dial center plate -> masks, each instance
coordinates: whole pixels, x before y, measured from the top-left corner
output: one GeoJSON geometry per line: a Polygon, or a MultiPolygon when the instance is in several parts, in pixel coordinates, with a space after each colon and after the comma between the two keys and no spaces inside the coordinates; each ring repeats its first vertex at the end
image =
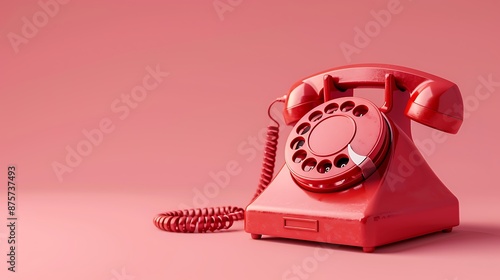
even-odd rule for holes
{"type": "Polygon", "coordinates": [[[310,150],[315,154],[319,156],[328,156],[336,153],[342,150],[350,143],[354,136],[356,131],[356,126],[354,121],[350,118],[346,116],[333,116],[323,120],[313,128],[309,136],[308,143],[310,150]]]}

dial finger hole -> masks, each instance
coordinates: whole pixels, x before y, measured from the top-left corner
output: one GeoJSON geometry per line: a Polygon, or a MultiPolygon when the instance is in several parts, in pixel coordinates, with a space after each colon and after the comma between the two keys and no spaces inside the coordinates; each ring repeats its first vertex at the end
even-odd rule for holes
{"type": "Polygon", "coordinates": [[[345,102],[341,105],[340,110],[343,112],[347,112],[353,109],[355,105],[354,102],[350,101],[347,101],[345,102]]]}
{"type": "Polygon", "coordinates": [[[328,114],[332,114],[333,113],[339,109],[339,105],[336,103],[332,103],[326,106],[324,111],[328,114]]]}
{"type": "Polygon", "coordinates": [[[303,163],[302,168],[305,172],[308,172],[315,168],[315,167],[317,163],[315,159],[311,158],[309,158],[303,163]]]}
{"type": "Polygon", "coordinates": [[[312,123],[313,122],[317,121],[322,118],[323,115],[322,112],[318,111],[313,112],[309,117],[309,119],[312,123]]]}
{"type": "Polygon", "coordinates": [[[323,174],[328,172],[330,171],[332,167],[332,163],[326,159],[318,164],[318,172],[323,174]]]}
{"type": "Polygon", "coordinates": [[[353,111],[353,115],[357,117],[365,116],[368,111],[368,107],[364,105],[360,105],[360,106],[355,107],[353,111]]]}
{"type": "Polygon", "coordinates": [[[334,162],[334,165],[338,168],[342,168],[346,166],[349,162],[349,157],[348,159],[347,155],[342,154],[342,155],[337,156],[334,162]]]}
{"type": "Polygon", "coordinates": [[[300,137],[298,137],[294,139],[291,143],[291,148],[295,150],[297,150],[301,148],[305,143],[305,142],[304,138],[300,137]]]}
{"type": "Polygon", "coordinates": [[[298,130],[296,130],[298,134],[303,135],[307,133],[311,128],[311,127],[309,123],[303,123],[296,129],[298,130]]]}
{"type": "Polygon", "coordinates": [[[298,163],[300,163],[306,158],[307,154],[304,150],[300,150],[296,152],[292,157],[293,162],[298,163]]]}

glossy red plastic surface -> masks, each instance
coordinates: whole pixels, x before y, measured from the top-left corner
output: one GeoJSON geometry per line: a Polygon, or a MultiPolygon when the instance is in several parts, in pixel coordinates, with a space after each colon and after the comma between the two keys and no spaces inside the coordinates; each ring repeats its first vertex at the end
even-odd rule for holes
{"type": "MultiPolygon", "coordinates": [[[[457,133],[463,121],[463,106],[460,92],[455,84],[449,81],[427,73],[413,69],[399,66],[382,64],[360,64],[335,68],[310,76],[295,84],[291,89],[288,95],[284,112],[285,121],[289,124],[294,124],[308,111],[327,100],[343,96],[342,92],[359,87],[384,87],[388,89],[388,83],[393,81],[396,87],[410,93],[411,98],[405,110],[406,115],[415,121],[437,129],[451,133],[457,133]]],[[[392,104],[389,90],[386,95],[386,105],[392,104]]],[[[382,111],[390,111],[390,105],[389,108],[382,108],[382,111]]]]}
{"type": "Polygon", "coordinates": [[[386,122],[377,107],[371,102],[365,99],[353,97],[344,97],[329,101],[316,107],[299,120],[295,128],[289,135],[285,149],[285,157],[286,163],[294,178],[301,187],[311,191],[326,192],[344,189],[359,182],[372,173],[386,155],[389,139],[389,134],[386,122]],[[371,165],[363,164],[363,160],[370,161],[371,165]]]}
{"type": "Polygon", "coordinates": [[[220,207],[167,212],[159,215],[154,220],[155,225],[162,230],[178,232],[202,232],[228,229],[234,221],[245,218],[245,229],[253,239],[259,239],[264,235],[363,247],[363,252],[372,252],[378,246],[438,231],[448,232],[459,223],[458,200],[436,176],[414,144],[411,135],[410,119],[447,132],[456,133],[461,125],[463,117],[463,105],[458,86],[446,80],[417,70],[391,65],[365,64],[336,68],[314,75],[296,83],[286,98],[278,98],[275,102],[285,101],[284,117],[287,124],[295,124],[285,146],[285,165],[273,180],[279,124],[269,126],[261,177],[255,196],[245,210],[237,207],[220,207]],[[371,101],[353,96],[353,89],[359,87],[383,87],[385,102],[379,109],[371,101]]]}
{"type": "Polygon", "coordinates": [[[459,215],[458,200],[443,184],[427,164],[409,137],[396,125],[392,124],[392,138],[390,150],[380,167],[367,179],[351,188],[339,192],[321,193],[308,191],[298,186],[288,168],[284,166],[266,190],[253,202],[247,206],[245,216],[245,230],[255,238],[264,235],[363,247],[365,252],[372,252],[378,246],[430,233],[449,229],[459,224],[459,215]],[[418,168],[413,168],[411,174],[401,173],[401,160],[400,155],[406,159],[419,160],[418,168]]]}
{"type": "Polygon", "coordinates": [[[212,232],[218,230],[227,229],[231,227],[234,221],[242,220],[244,217],[244,209],[237,207],[229,206],[227,207],[216,207],[197,209],[180,210],[167,212],[157,215],[153,221],[156,227],[162,230],[174,232],[194,233],[195,232],[204,233],[210,231],[212,232]]]}
{"type": "Polygon", "coordinates": [[[255,240],[265,235],[363,247],[363,252],[372,252],[378,246],[438,231],[448,232],[459,223],[458,200],[436,176],[414,144],[411,136],[410,119],[450,133],[457,133],[463,118],[463,107],[461,95],[456,85],[446,80],[417,70],[390,65],[365,64],[335,68],[301,80],[291,90],[286,100],[284,114],[287,124],[295,124],[285,147],[286,164],[261,195],[247,206],[245,216],[245,229],[255,240]],[[385,87],[385,104],[377,109],[371,102],[351,96],[356,87],[385,87]],[[331,167],[327,172],[319,166],[325,161],[335,163],[335,157],[339,154],[346,155],[348,160],[341,168],[331,167]],[[360,105],[367,106],[366,120],[357,117],[353,110],[360,105]],[[346,113],[338,109],[347,102],[354,104],[346,113]],[[317,163],[313,168],[310,161],[317,163]]]}

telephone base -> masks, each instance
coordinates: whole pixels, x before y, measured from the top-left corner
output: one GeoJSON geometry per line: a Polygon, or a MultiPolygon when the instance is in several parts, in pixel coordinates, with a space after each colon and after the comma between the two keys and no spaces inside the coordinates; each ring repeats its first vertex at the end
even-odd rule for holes
{"type": "Polygon", "coordinates": [[[252,234],[252,238],[257,239],[262,235],[362,247],[364,252],[372,252],[376,247],[436,232],[450,232],[452,228],[459,225],[459,209],[458,200],[437,177],[426,162],[419,162],[418,168],[413,169],[411,175],[401,181],[395,180],[394,174],[400,174],[401,160],[407,155],[415,156],[418,151],[409,138],[395,130],[394,135],[397,141],[392,145],[391,154],[384,161],[378,170],[367,179],[358,185],[343,191],[324,193],[317,193],[305,190],[297,185],[286,165],[280,171],[264,192],[247,206],[245,214],[245,231],[252,234]]]}

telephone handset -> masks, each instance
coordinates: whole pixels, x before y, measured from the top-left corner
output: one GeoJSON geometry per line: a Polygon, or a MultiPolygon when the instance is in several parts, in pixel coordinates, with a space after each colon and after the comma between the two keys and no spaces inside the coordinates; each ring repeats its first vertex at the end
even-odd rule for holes
{"type": "Polygon", "coordinates": [[[410,93],[410,101],[405,108],[405,115],[415,121],[440,130],[451,133],[457,133],[463,119],[463,107],[461,95],[457,86],[452,82],[424,72],[400,66],[377,64],[361,64],[344,67],[335,68],[316,74],[296,83],[292,88],[287,96],[284,116],[287,124],[294,124],[304,115],[315,107],[347,91],[352,95],[352,89],[359,87],[378,87],[385,88],[385,103],[380,110],[385,113],[391,110],[393,93],[399,89],[410,93]],[[458,106],[453,112],[450,108],[454,103],[458,106]]]}
{"type": "Polygon", "coordinates": [[[364,252],[371,252],[378,246],[437,231],[448,231],[459,224],[458,201],[434,173],[425,161],[411,138],[410,119],[439,130],[451,133],[457,133],[463,121],[463,104],[459,88],[452,82],[424,72],[399,66],[379,64],[361,64],[334,68],[308,77],[296,83],[285,97],[279,98],[270,105],[269,109],[277,102],[285,102],[284,118],[286,125],[294,125],[285,145],[285,165],[273,179],[279,124],[268,126],[267,141],[261,178],[255,195],[245,210],[237,207],[222,207],[173,211],[158,215],[154,220],[155,225],[162,230],[180,232],[203,232],[229,228],[237,220],[245,219],[245,229],[255,240],[264,235],[363,247],[364,252]],[[360,87],[384,88],[384,103],[380,108],[367,99],[353,96],[353,90],[360,87]]]}

